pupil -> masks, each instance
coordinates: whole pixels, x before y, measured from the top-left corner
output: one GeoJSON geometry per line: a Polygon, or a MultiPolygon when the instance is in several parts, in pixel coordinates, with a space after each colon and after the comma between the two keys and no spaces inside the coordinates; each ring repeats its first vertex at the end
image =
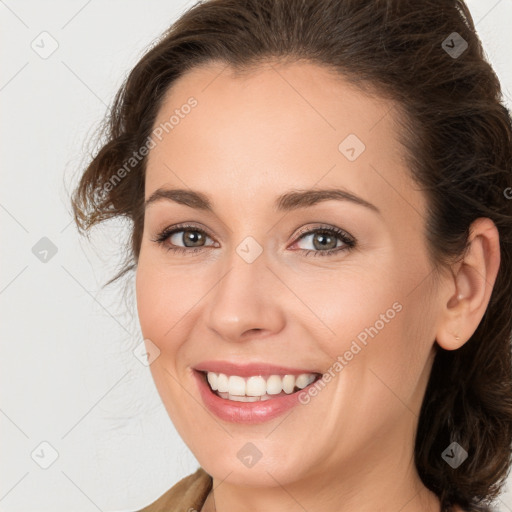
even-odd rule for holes
{"type": "MultiPolygon", "coordinates": [[[[320,242],[319,246],[317,246],[316,241],[317,239],[315,239],[315,244],[314,242],[315,248],[324,248],[329,244],[324,241],[329,241],[329,239],[332,243],[333,239],[335,243],[337,241],[330,235],[323,234],[319,234],[318,237],[318,239],[322,239],[324,242],[320,242]]],[[[335,248],[333,247],[328,247],[331,248],[335,248]]]]}
{"type": "Polygon", "coordinates": [[[187,240],[194,244],[201,241],[202,235],[202,234],[193,231],[189,231],[185,233],[187,233],[187,240]],[[195,238],[196,240],[193,239],[195,238]]]}

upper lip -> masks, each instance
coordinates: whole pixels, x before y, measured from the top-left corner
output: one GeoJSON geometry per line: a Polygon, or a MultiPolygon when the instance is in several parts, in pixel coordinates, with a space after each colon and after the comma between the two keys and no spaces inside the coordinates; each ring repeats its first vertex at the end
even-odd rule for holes
{"type": "Polygon", "coordinates": [[[313,370],[304,368],[294,368],[263,362],[252,362],[243,364],[226,361],[219,361],[214,360],[210,361],[203,361],[193,368],[198,371],[208,372],[223,373],[229,375],[235,375],[243,377],[247,377],[257,375],[297,375],[305,373],[320,373],[313,370]]]}
{"type": "Polygon", "coordinates": [[[232,363],[228,361],[203,361],[194,367],[195,371],[208,372],[223,373],[227,375],[238,375],[241,377],[249,377],[252,375],[299,375],[302,373],[320,373],[308,368],[292,368],[288,366],[282,366],[264,362],[244,363],[232,363]]]}

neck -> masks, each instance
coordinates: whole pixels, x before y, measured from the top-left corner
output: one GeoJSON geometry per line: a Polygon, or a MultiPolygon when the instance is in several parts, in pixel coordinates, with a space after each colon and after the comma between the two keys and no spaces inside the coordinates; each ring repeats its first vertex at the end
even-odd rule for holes
{"type": "Polygon", "coordinates": [[[380,494],[375,487],[369,495],[360,489],[350,488],[346,481],[343,486],[336,482],[329,481],[329,486],[325,480],[322,484],[310,482],[306,489],[304,481],[299,489],[298,484],[274,487],[266,489],[242,487],[229,484],[225,481],[214,479],[213,484],[214,491],[209,494],[201,512],[223,512],[231,510],[236,510],[240,512],[275,512],[285,510],[289,512],[299,512],[319,510],[323,512],[373,512],[377,509],[381,512],[440,512],[440,502],[437,496],[431,492],[419,481],[403,482],[400,486],[395,482],[386,488],[380,488],[380,494]]]}
{"type": "Polygon", "coordinates": [[[271,477],[268,487],[239,485],[230,482],[229,474],[225,479],[213,478],[213,488],[201,512],[223,512],[234,510],[241,512],[276,512],[284,510],[291,512],[317,511],[328,512],[373,512],[377,509],[381,512],[440,512],[440,503],[438,497],[424,486],[415,468],[412,449],[407,449],[405,432],[400,432],[402,441],[399,445],[393,443],[395,449],[389,454],[389,444],[383,439],[377,439],[363,450],[356,453],[350,461],[344,461],[343,467],[335,468],[329,460],[325,460],[302,478],[291,482],[280,481],[271,475],[276,470],[267,472],[271,477]]]}

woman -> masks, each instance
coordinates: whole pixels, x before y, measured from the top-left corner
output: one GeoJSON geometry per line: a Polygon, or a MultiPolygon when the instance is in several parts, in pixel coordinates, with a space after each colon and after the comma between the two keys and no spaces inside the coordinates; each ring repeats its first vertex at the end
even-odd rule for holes
{"type": "Polygon", "coordinates": [[[201,466],[143,510],[260,511],[483,511],[497,497],[509,468],[512,433],[512,368],[510,352],[512,325],[512,131],[510,115],[501,102],[500,84],[483,54],[469,11],[462,1],[350,0],[209,0],[191,7],[137,64],[116,97],[107,129],[107,141],[84,172],[73,198],[76,223],[84,231],[107,218],[125,215],[133,222],[130,252],[124,268],[110,283],[135,269],[138,315],[155,384],[172,421],[201,466]]]}

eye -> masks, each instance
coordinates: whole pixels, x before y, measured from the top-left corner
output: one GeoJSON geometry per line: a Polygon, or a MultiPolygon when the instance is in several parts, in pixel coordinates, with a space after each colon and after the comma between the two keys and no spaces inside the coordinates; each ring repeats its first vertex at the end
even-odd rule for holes
{"type": "Polygon", "coordinates": [[[164,229],[153,241],[163,246],[166,250],[178,253],[194,253],[200,251],[205,247],[203,244],[206,238],[210,238],[207,233],[203,230],[191,225],[178,225],[171,228],[164,229]],[[184,248],[176,245],[178,242],[185,243],[184,248]]]}
{"type": "MultiPolygon", "coordinates": [[[[299,249],[306,256],[326,256],[343,251],[352,249],[356,243],[353,237],[344,231],[338,228],[321,226],[321,227],[301,231],[298,241],[293,245],[295,245],[301,240],[311,237],[314,249],[299,249]],[[337,244],[341,241],[340,245],[337,244]]],[[[168,251],[172,251],[176,253],[194,253],[202,251],[207,246],[203,245],[208,238],[212,240],[210,236],[204,230],[192,225],[178,225],[164,229],[153,241],[161,245],[168,251]],[[184,246],[176,245],[183,242],[184,246]]],[[[214,243],[213,247],[219,247],[214,243]]]]}
{"type": "MultiPolygon", "coordinates": [[[[356,246],[354,238],[344,231],[335,227],[321,227],[310,229],[305,232],[300,233],[299,241],[310,237],[314,249],[299,249],[303,251],[305,256],[326,256],[343,251],[349,250],[356,246]],[[338,241],[342,241],[340,245],[338,245],[338,241]]],[[[296,241],[294,245],[298,243],[296,241]]]]}

